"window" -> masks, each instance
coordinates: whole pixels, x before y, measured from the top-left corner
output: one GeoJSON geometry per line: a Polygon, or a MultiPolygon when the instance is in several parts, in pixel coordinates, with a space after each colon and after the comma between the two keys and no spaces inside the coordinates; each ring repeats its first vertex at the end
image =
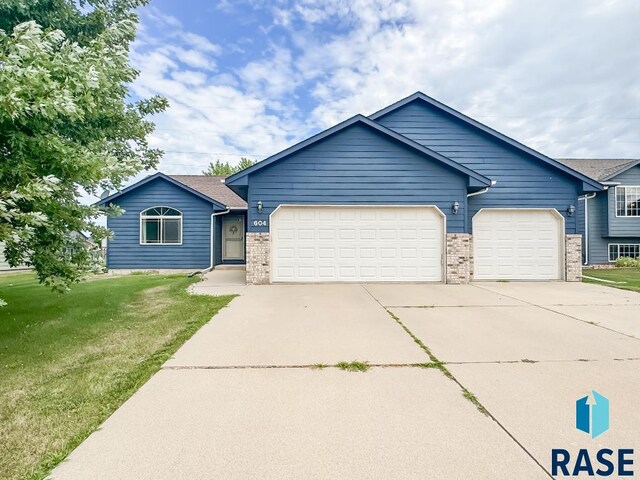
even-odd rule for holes
{"type": "Polygon", "coordinates": [[[168,207],[152,207],[141,212],[140,217],[140,243],[145,244],[168,245],[182,243],[182,213],[175,209],[168,207]]]}
{"type": "Polygon", "coordinates": [[[614,262],[621,257],[640,258],[640,244],[609,244],[609,262],[614,262]]]}
{"type": "Polygon", "coordinates": [[[615,186],[616,208],[616,216],[621,217],[640,217],[640,186],[615,186]]]}

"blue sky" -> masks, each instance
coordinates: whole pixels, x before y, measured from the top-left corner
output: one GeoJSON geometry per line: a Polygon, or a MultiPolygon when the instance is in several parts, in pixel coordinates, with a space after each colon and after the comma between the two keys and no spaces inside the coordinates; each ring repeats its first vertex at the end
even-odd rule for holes
{"type": "Polygon", "coordinates": [[[222,159],[236,162],[241,155],[261,159],[357,113],[369,114],[401,98],[419,90],[553,157],[640,157],[640,28],[640,2],[634,0],[488,0],[484,1],[442,0],[333,0],[267,1],[155,0],[140,10],[141,22],[131,61],[142,73],[132,88],[135,96],[167,95],[171,109],[155,118],[157,129],[150,140],[167,152],[158,169],[170,173],[199,173],[211,160],[222,159]]]}

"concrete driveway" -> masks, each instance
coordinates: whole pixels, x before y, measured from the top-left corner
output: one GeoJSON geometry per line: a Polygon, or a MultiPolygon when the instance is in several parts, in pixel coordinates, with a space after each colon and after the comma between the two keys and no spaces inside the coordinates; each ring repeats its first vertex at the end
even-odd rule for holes
{"type": "Polygon", "coordinates": [[[625,448],[640,450],[640,334],[640,294],[587,284],[541,283],[479,283],[465,286],[433,285],[295,285],[249,286],[178,351],[166,365],[53,472],[55,479],[208,479],[213,478],[486,479],[549,479],[551,448],[591,450],[625,448]],[[575,429],[575,401],[594,390],[610,398],[611,429],[595,439],[575,429]],[[365,373],[313,366],[355,360],[376,365],[365,373]],[[447,372],[423,366],[442,361],[447,372]],[[477,397],[478,405],[462,395],[477,397]]]}

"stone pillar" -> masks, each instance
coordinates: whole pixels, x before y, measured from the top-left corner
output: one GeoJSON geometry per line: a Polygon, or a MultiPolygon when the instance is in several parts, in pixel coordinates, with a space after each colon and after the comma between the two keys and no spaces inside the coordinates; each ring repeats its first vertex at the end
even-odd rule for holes
{"type": "Polygon", "coordinates": [[[446,284],[465,284],[471,281],[473,274],[473,252],[472,235],[464,233],[448,233],[446,236],[446,244],[447,248],[446,255],[446,284]]]}
{"type": "Polygon", "coordinates": [[[270,245],[268,232],[261,233],[247,232],[246,237],[246,284],[266,284],[270,283],[270,245]]]}
{"type": "Polygon", "coordinates": [[[578,234],[567,234],[565,241],[565,280],[568,282],[577,282],[581,281],[582,275],[582,235],[578,234]]]}

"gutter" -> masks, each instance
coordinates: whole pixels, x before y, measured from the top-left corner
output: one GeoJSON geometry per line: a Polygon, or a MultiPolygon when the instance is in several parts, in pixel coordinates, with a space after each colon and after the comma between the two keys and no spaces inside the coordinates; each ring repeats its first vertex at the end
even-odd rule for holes
{"type": "MultiPolygon", "coordinates": [[[[476,192],[469,193],[466,195],[467,197],[468,198],[486,193],[489,189],[490,187],[486,187],[476,192]]],[[[491,180],[491,187],[494,186],[497,182],[496,180],[491,180]]]]}
{"type": "Polygon", "coordinates": [[[584,223],[585,221],[585,235],[584,233],[585,239],[584,243],[585,245],[585,256],[584,265],[589,265],[589,225],[588,218],[589,220],[588,209],[588,200],[594,198],[596,195],[595,191],[594,193],[585,195],[584,197],[579,197],[579,200],[585,200],[585,213],[584,211],[585,218],[584,223]]]}

